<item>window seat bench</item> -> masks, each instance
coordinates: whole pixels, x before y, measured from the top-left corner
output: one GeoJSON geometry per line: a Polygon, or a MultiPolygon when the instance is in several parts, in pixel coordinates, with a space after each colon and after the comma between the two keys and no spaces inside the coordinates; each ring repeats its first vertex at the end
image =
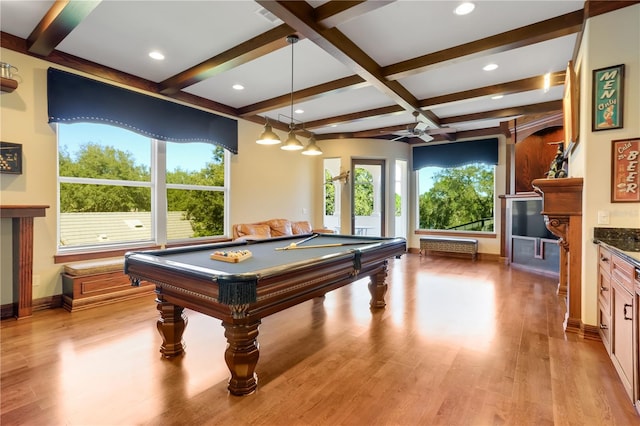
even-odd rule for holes
{"type": "Polygon", "coordinates": [[[420,255],[426,254],[429,251],[444,253],[469,254],[474,261],[477,259],[478,243],[477,239],[452,237],[444,237],[426,236],[424,237],[420,237],[420,255]]]}
{"type": "Polygon", "coordinates": [[[109,259],[77,262],[66,264],[62,273],[63,297],[63,307],[71,312],[143,296],[153,293],[155,287],[147,282],[141,282],[139,287],[132,287],[128,276],[124,272],[124,257],[109,259]]]}

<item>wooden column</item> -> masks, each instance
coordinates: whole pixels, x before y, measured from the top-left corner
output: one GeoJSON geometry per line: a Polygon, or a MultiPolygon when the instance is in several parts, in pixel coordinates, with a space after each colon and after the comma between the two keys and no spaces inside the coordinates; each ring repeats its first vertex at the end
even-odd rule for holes
{"type": "Polygon", "coordinates": [[[12,245],[13,261],[12,265],[13,273],[13,283],[14,299],[17,298],[17,307],[14,311],[14,315],[18,318],[28,317],[32,315],[33,241],[33,217],[45,217],[45,209],[50,206],[36,205],[2,205],[0,208],[0,218],[12,218],[12,245]]]}
{"type": "MultiPolygon", "coordinates": [[[[559,178],[557,179],[537,179],[532,182],[535,191],[543,196],[543,213],[547,229],[560,238],[561,251],[560,274],[560,288],[565,278],[567,283],[567,312],[564,325],[566,332],[582,333],[581,308],[581,294],[582,282],[581,278],[582,244],[582,198],[583,178],[559,178]]],[[[560,293],[564,289],[559,288],[560,293]]]]}

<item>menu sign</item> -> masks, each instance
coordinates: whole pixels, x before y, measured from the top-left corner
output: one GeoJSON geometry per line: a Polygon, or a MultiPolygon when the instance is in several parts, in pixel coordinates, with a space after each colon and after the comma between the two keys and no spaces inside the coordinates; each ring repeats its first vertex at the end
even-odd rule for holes
{"type": "Polygon", "coordinates": [[[612,141],[612,177],[611,202],[640,202],[640,137],[634,139],[616,140],[612,141]]]}

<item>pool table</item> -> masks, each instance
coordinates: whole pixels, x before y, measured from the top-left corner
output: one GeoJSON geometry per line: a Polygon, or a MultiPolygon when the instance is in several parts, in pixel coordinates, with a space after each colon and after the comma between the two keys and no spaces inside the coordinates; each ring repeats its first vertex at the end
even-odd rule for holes
{"type": "Polygon", "coordinates": [[[228,345],[225,351],[225,361],[231,373],[228,389],[232,395],[246,395],[255,391],[257,384],[255,369],[259,356],[257,339],[259,326],[262,318],[313,298],[322,296],[327,292],[343,286],[363,277],[370,277],[371,309],[385,307],[386,282],[388,259],[400,256],[406,252],[406,241],[402,238],[387,238],[330,234],[307,234],[261,240],[200,245],[160,250],[129,252],[125,255],[125,271],[135,286],[142,280],[155,283],[157,308],[161,314],[156,324],[163,341],[160,350],[163,357],[170,358],[184,353],[183,333],[187,323],[184,307],[222,320],[228,345]],[[247,249],[252,256],[235,263],[210,258],[215,251],[232,252],[247,249]]]}

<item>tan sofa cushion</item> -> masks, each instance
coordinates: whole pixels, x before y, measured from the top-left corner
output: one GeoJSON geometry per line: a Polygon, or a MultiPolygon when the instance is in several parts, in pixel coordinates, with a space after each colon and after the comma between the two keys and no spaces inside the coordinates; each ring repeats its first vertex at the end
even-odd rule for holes
{"type": "Polygon", "coordinates": [[[240,237],[249,235],[262,238],[271,238],[272,235],[270,226],[266,224],[239,224],[239,230],[238,234],[240,237]]]}
{"type": "Polygon", "coordinates": [[[293,234],[291,223],[288,219],[272,219],[266,222],[271,229],[271,237],[286,236],[293,234]]]}
{"type": "Polygon", "coordinates": [[[312,229],[311,224],[307,221],[294,221],[296,222],[291,222],[291,227],[293,235],[298,234],[302,234],[311,233],[312,229]]]}

